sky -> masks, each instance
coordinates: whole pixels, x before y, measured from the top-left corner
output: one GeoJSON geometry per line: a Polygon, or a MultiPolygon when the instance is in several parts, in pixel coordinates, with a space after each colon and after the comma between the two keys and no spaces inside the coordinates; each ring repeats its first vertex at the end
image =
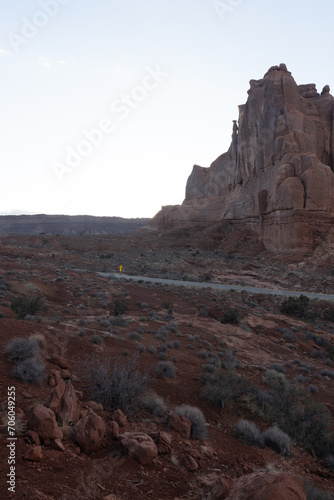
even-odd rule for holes
{"type": "Polygon", "coordinates": [[[163,205],[181,204],[184,198],[186,182],[194,164],[207,167],[230,146],[233,119],[238,119],[238,105],[246,103],[250,79],[261,79],[271,66],[285,63],[298,84],[316,83],[319,92],[328,83],[334,90],[333,42],[331,20],[334,14],[333,0],[150,0],[2,0],[0,6],[0,157],[1,181],[0,214],[32,213],[135,217],[153,217],[163,205]]]}

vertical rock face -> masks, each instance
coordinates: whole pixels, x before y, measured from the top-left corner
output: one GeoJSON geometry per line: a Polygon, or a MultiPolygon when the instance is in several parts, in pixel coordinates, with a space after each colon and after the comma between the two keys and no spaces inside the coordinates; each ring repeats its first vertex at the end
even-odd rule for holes
{"type": "Polygon", "coordinates": [[[334,214],[334,100],[329,87],[325,86],[321,94],[317,92],[315,84],[298,86],[285,65],[271,67],[262,80],[251,80],[247,104],[239,106],[239,120],[233,124],[232,141],[228,152],[218,157],[208,169],[195,165],[186,185],[186,198],[181,206],[173,210],[169,208],[157,215],[159,219],[191,221],[224,219],[235,220],[250,220],[267,248],[279,250],[306,250],[312,248],[312,228],[324,214],[326,221],[334,214]],[[295,234],[296,224],[303,225],[292,243],[290,235],[295,234]]]}

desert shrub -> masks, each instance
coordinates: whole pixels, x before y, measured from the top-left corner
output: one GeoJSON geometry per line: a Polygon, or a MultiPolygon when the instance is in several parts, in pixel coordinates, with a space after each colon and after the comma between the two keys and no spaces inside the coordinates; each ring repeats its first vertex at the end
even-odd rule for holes
{"type": "Polygon", "coordinates": [[[94,334],[90,337],[90,341],[95,344],[98,345],[102,344],[103,340],[103,338],[98,334],[94,334]]]}
{"type": "Polygon", "coordinates": [[[208,317],[209,313],[209,312],[208,308],[204,306],[200,306],[199,311],[200,316],[204,317],[208,317]]]}
{"type": "Polygon", "coordinates": [[[205,282],[210,281],[214,278],[213,277],[212,273],[208,272],[207,272],[203,274],[202,274],[198,277],[198,281],[201,282],[205,282]]]}
{"type": "Polygon", "coordinates": [[[320,371],[320,373],[323,377],[324,376],[331,378],[334,378],[334,371],[328,369],[324,369],[320,371]]]}
{"type": "Polygon", "coordinates": [[[35,357],[40,352],[40,348],[39,344],[37,340],[33,338],[29,338],[27,339],[18,337],[13,339],[9,342],[5,348],[5,352],[8,356],[9,360],[14,361],[22,361],[31,358],[35,357]]]}
{"type": "Polygon", "coordinates": [[[12,373],[13,376],[18,379],[25,383],[33,383],[40,384],[45,377],[45,367],[42,362],[35,358],[29,358],[19,362],[14,366],[12,373]]]}
{"type": "Polygon", "coordinates": [[[0,318],[3,319],[6,317],[5,314],[0,311],[0,318]]]}
{"type": "Polygon", "coordinates": [[[260,439],[261,445],[266,446],[272,449],[278,453],[284,456],[289,456],[290,454],[291,446],[292,442],[290,437],[284,432],[276,426],[273,426],[268,429],[262,433],[260,439]]]}
{"type": "Polygon", "coordinates": [[[143,345],[138,345],[137,347],[137,351],[141,353],[145,353],[146,351],[146,347],[143,345]]]}
{"type": "Polygon", "coordinates": [[[265,372],[262,377],[263,381],[272,389],[280,393],[282,391],[287,387],[287,381],[285,375],[282,373],[272,369],[270,369],[265,372]]]}
{"type": "Polygon", "coordinates": [[[120,409],[126,413],[132,413],[138,404],[138,399],[144,392],[148,383],[148,375],[135,369],[136,363],[136,358],[131,358],[127,363],[119,357],[113,361],[110,357],[101,364],[99,361],[95,360],[83,366],[83,379],[85,384],[85,388],[88,393],[90,398],[100,403],[107,409],[115,408],[120,409]]]}
{"type": "Polygon", "coordinates": [[[155,334],[155,337],[160,340],[166,341],[169,335],[169,331],[165,326],[161,326],[155,334]]]}
{"type": "Polygon", "coordinates": [[[334,360],[334,346],[332,345],[329,346],[325,348],[327,349],[325,349],[328,356],[331,360],[334,360]]]}
{"type": "Polygon", "coordinates": [[[161,361],[167,361],[168,359],[168,354],[165,352],[160,352],[158,355],[158,359],[161,361]]]}
{"type": "Polygon", "coordinates": [[[157,348],[153,345],[150,345],[147,349],[149,353],[154,354],[158,353],[157,352],[157,348]]]}
{"type": "Polygon", "coordinates": [[[173,363],[177,363],[178,361],[178,357],[176,356],[172,356],[171,360],[172,360],[173,363]]]}
{"type": "Polygon", "coordinates": [[[319,346],[327,347],[329,346],[329,342],[324,336],[320,335],[315,335],[314,338],[315,343],[319,346]]]}
{"type": "Polygon", "coordinates": [[[326,359],[327,357],[327,353],[323,350],[314,349],[311,353],[311,357],[315,359],[326,359]]]}
{"type": "Polygon", "coordinates": [[[319,391],[318,387],[312,384],[310,384],[308,388],[311,393],[318,393],[319,391]]]}
{"type": "Polygon", "coordinates": [[[204,349],[202,349],[198,351],[198,356],[202,358],[202,359],[206,359],[208,356],[208,352],[204,349]]]}
{"type": "Polygon", "coordinates": [[[174,305],[169,301],[167,301],[162,304],[162,306],[165,310],[166,309],[168,314],[172,314],[174,305]]]}
{"type": "Polygon", "coordinates": [[[79,318],[77,322],[78,326],[84,326],[88,324],[88,320],[87,322],[86,318],[82,318],[84,317],[80,318],[79,318]]]}
{"type": "Polygon", "coordinates": [[[100,325],[104,328],[109,328],[111,325],[110,321],[106,320],[108,319],[100,318],[98,321],[100,325]]]}
{"type": "Polygon", "coordinates": [[[222,365],[225,369],[229,370],[232,370],[238,367],[240,367],[240,363],[234,355],[232,351],[229,349],[228,349],[224,351],[224,362],[223,360],[222,365]]]}
{"type": "Polygon", "coordinates": [[[43,297],[33,297],[20,296],[16,297],[11,297],[11,309],[17,314],[19,319],[23,319],[27,315],[33,315],[40,311],[46,312],[47,308],[44,301],[43,297]]]}
{"type": "Polygon", "coordinates": [[[176,340],[172,342],[172,348],[175,349],[179,349],[181,345],[182,344],[178,341],[176,340]]]}
{"type": "Polygon", "coordinates": [[[248,445],[258,445],[260,441],[260,437],[261,433],[258,427],[252,422],[242,419],[237,422],[234,428],[236,435],[243,441],[248,445]]]}
{"type": "Polygon", "coordinates": [[[43,321],[43,317],[37,315],[33,315],[27,314],[29,315],[25,315],[23,319],[26,321],[33,321],[38,323],[42,323],[43,321]]]}
{"type": "Polygon", "coordinates": [[[133,331],[135,332],[131,332],[128,334],[128,338],[132,340],[139,341],[143,340],[142,339],[142,337],[139,332],[133,331]]]}
{"type": "Polygon", "coordinates": [[[238,325],[240,321],[240,317],[239,312],[236,308],[230,307],[224,313],[220,320],[221,323],[225,324],[229,323],[231,324],[238,325]]]}
{"type": "Polygon", "coordinates": [[[328,455],[326,458],[326,462],[328,467],[330,471],[333,471],[334,469],[334,455],[328,455]]]}
{"type": "Polygon", "coordinates": [[[119,299],[116,299],[113,305],[113,309],[112,312],[114,316],[117,316],[122,315],[126,312],[128,308],[126,303],[123,301],[119,299]]]}
{"type": "Polygon", "coordinates": [[[141,303],[139,303],[139,307],[143,310],[148,309],[149,305],[147,303],[143,302],[141,303]]]}
{"type": "Polygon", "coordinates": [[[295,383],[301,383],[299,384],[309,382],[310,379],[301,374],[298,375],[293,379],[295,383]]]}
{"type": "Polygon", "coordinates": [[[274,370],[281,373],[285,373],[286,370],[285,370],[284,366],[280,365],[282,364],[277,363],[273,363],[270,365],[270,369],[274,370]]]}
{"type": "Polygon", "coordinates": [[[291,343],[296,341],[296,338],[292,331],[286,330],[283,335],[283,337],[287,342],[291,343]]]}
{"type": "Polygon", "coordinates": [[[309,305],[310,299],[303,295],[298,296],[300,297],[289,297],[288,299],[284,300],[280,308],[281,312],[289,315],[296,316],[301,318],[306,317],[309,305]]]}
{"type": "Polygon", "coordinates": [[[304,479],[304,483],[306,494],[306,496],[307,500],[333,500],[333,496],[329,493],[323,492],[319,490],[314,487],[309,483],[307,483],[304,479]]]}
{"type": "Polygon", "coordinates": [[[205,376],[205,385],[201,392],[201,396],[210,403],[223,408],[225,404],[229,403],[242,395],[248,394],[252,391],[252,387],[247,380],[236,374],[232,371],[227,370],[221,367],[218,367],[213,374],[209,374],[205,376]]]}
{"type": "Polygon", "coordinates": [[[191,435],[196,439],[203,441],[207,438],[207,425],[204,416],[202,412],[199,408],[188,405],[182,405],[177,407],[176,407],[173,413],[177,415],[182,415],[189,419],[192,425],[191,428],[191,435]]]}
{"type": "Polygon", "coordinates": [[[334,308],[331,308],[325,315],[325,320],[332,322],[334,322],[334,308]]]}
{"type": "Polygon", "coordinates": [[[209,373],[213,373],[215,371],[216,367],[216,365],[212,363],[207,363],[203,365],[202,364],[202,369],[203,371],[207,371],[209,373]]]}
{"type": "Polygon", "coordinates": [[[121,317],[116,317],[114,318],[110,318],[109,320],[112,326],[123,327],[127,326],[127,320],[125,318],[121,317]]]}
{"type": "Polygon", "coordinates": [[[176,373],[175,367],[173,363],[169,361],[159,361],[156,366],[156,372],[164,377],[169,378],[174,378],[176,373]]]}
{"type": "Polygon", "coordinates": [[[77,335],[81,337],[85,336],[87,333],[85,329],[80,329],[79,331],[78,329],[77,335]]]}
{"type": "Polygon", "coordinates": [[[153,415],[158,417],[162,417],[166,416],[167,408],[163,398],[152,391],[143,395],[140,399],[140,404],[143,408],[147,410],[153,415]]]}

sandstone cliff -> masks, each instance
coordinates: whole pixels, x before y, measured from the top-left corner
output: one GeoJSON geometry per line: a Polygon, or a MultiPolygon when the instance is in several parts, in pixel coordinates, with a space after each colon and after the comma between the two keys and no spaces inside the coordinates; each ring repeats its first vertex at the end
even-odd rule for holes
{"type": "Polygon", "coordinates": [[[39,215],[1,216],[0,217],[0,234],[23,234],[27,235],[32,234],[34,235],[43,233],[48,234],[62,234],[66,235],[87,234],[104,234],[133,233],[149,224],[150,219],[141,218],[133,219],[126,219],[119,217],[70,216],[60,215],[47,215],[41,214],[39,215]]]}
{"type": "Polygon", "coordinates": [[[161,226],[179,223],[216,220],[220,219],[237,223],[245,223],[257,232],[259,238],[268,249],[282,251],[310,251],[322,238],[334,239],[332,232],[334,211],[334,99],[327,84],[319,95],[314,84],[298,85],[285,65],[271,67],[262,80],[251,80],[247,103],[239,107],[239,119],[233,123],[232,140],[229,150],[220,156],[207,169],[195,165],[187,183],[185,200],[180,207],[164,207],[155,218],[161,226]]]}

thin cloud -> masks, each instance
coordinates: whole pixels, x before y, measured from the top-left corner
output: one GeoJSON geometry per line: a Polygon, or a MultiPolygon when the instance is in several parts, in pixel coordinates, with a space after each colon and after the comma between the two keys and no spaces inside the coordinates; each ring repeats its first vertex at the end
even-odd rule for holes
{"type": "Polygon", "coordinates": [[[44,67],[45,69],[49,70],[56,65],[65,66],[66,64],[67,63],[63,60],[54,60],[54,61],[46,57],[39,57],[38,61],[40,65],[44,67]]]}
{"type": "Polygon", "coordinates": [[[3,49],[0,49],[0,56],[11,56],[12,54],[12,53],[3,49]]]}

